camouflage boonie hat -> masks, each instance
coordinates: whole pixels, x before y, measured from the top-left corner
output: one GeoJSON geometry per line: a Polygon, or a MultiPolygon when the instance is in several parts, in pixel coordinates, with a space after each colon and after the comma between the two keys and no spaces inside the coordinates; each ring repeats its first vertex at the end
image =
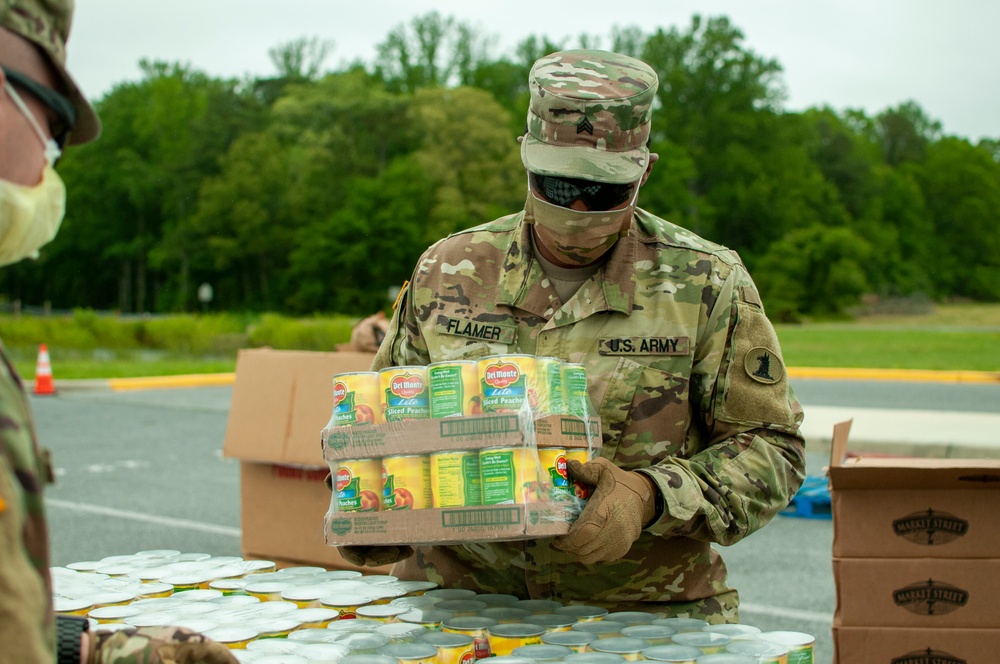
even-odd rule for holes
{"type": "Polygon", "coordinates": [[[39,46],[47,56],[64,83],[66,95],[77,113],[77,121],[69,139],[69,144],[79,144],[91,141],[100,134],[101,126],[98,116],[66,69],[66,42],[68,38],[74,10],[74,0],[0,0],[0,25],[39,46]]]}
{"type": "Polygon", "coordinates": [[[623,184],[637,181],[646,169],[650,157],[646,143],[649,136],[653,102],[658,84],[656,73],[647,65],[634,58],[606,51],[592,50],[568,50],[554,53],[539,59],[529,73],[530,102],[527,117],[528,132],[521,144],[522,161],[528,170],[536,173],[623,184]]]}

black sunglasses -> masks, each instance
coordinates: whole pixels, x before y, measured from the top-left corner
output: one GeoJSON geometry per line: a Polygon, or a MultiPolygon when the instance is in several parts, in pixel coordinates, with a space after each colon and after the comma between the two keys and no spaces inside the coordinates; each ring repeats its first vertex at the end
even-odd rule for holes
{"type": "Polygon", "coordinates": [[[587,180],[529,173],[532,186],[548,200],[557,205],[566,207],[576,200],[582,200],[590,210],[599,211],[609,210],[629,200],[633,192],[634,183],[620,184],[604,183],[587,180]]]}
{"type": "Polygon", "coordinates": [[[63,149],[76,122],[77,118],[76,111],[72,104],[66,97],[52,89],[42,85],[26,75],[6,67],[1,67],[8,81],[14,86],[30,94],[40,101],[55,114],[56,119],[50,122],[50,132],[59,148],[63,149]]]}

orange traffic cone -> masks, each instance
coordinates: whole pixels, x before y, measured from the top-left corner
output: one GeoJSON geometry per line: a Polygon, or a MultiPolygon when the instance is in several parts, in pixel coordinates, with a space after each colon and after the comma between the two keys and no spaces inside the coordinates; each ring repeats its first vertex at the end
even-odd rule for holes
{"type": "Polygon", "coordinates": [[[40,344],[36,367],[35,378],[34,394],[39,395],[46,395],[55,394],[55,390],[49,355],[46,344],[40,344]]]}

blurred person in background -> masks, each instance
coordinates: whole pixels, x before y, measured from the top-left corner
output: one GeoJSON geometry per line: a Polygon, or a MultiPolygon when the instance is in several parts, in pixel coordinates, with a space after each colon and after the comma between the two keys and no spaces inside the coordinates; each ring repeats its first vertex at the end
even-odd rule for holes
{"type": "MultiPolygon", "coordinates": [[[[90,633],[87,618],[53,614],[47,525],[43,500],[43,485],[54,480],[47,454],[39,448],[23,384],[0,343],[0,662],[22,664],[48,662],[75,664],[125,662],[234,664],[236,660],[227,648],[186,629],[174,627],[149,628],[90,633]]],[[[0,266],[38,256],[38,250],[54,238],[65,210],[65,188],[54,168],[65,146],[90,142],[101,132],[99,119],[65,69],[66,44],[74,7],[72,0],[0,0],[0,266]]]]}
{"type": "Polygon", "coordinates": [[[555,357],[586,366],[590,396],[603,425],[600,457],[587,463],[569,462],[569,475],[596,488],[566,536],[515,542],[480,542],[451,546],[340,547],[349,562],[372,565],[396,563],[391,573],[405,579],[427,579],[443,586],[700,618],[713,622],[738,622],[738,592],[727,583],[726,567],[712,544],[729,545],[758,530],[787,505],[804,479],[805,467],[801,406],[791,391],[774,329],[765,314],[757,289],[738,255],[637,207],[637,199],[658,157],[648,148],[658,76],[645,62],[603,50],[557,51],[535,62],[529,77],[528,133],[519,139],[527,183],[524,210],[452,235],[431,246],[419,261],[371,369],[515,354],[555,357]],[[490,328],[487,338],[463,330],[490,328]]]}

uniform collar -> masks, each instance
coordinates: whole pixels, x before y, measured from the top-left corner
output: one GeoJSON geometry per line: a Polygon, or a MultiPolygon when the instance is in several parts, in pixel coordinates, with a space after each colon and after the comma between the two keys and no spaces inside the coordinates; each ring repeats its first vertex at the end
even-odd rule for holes
{"type": "Polygon", "coordinates": [[[635,286],[635,263],[638,242],[634,220],[627,236],[619,239],[611,250],[606,262],[580,289],[570,302],[573,306],[559,309],[560,302],[533,253],[529,225],[524,223],[523,210],[516,218],[499,276],[500,303],[549,319],[556,315],[556,325],[576,321],[597,312],[610,311],[630,314],[633,306],[635,286]]]}

